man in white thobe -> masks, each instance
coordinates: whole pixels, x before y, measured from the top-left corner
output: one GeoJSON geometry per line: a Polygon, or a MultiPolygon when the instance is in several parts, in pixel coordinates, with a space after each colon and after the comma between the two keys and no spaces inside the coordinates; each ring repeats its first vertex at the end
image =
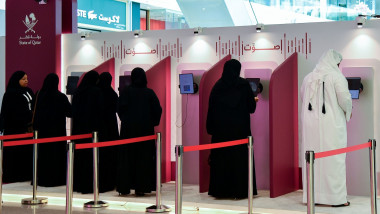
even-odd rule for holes
{"type": "MultiPolygon", "coordinates": [[[[302,134],[302,144],[303,154],[310,149],[316,153],[326,151],[347,147],[347,134],[346,123],[351,119],[352,105],[352,100],[349,91],[347,81],[338,67],[342,59],[342,55],[331,49],[324,53],[313,71],[305,77],[301,89],[302,108],[301,112],[302,134]]],[[[346,183],[346,168],[345,164],[346,154],[341,154],[315,160],[314,182],[315,192],[315,203],[339,206],[348,206],[346,183]]],[[[307,190],[306,161],[303,156],[303,202],[307,203],[307,190]]]]}

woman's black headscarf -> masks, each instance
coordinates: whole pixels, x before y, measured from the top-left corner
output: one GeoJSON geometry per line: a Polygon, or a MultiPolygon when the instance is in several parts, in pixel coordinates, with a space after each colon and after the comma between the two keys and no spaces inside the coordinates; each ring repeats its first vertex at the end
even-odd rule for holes
{"type": "Polygon", "coordinates": [[[98,87],[99,85],[99,87],[104,89],[106,88],[110,88],[111,86],[112,81],[112,77],[110,73],[109,72],[105,72],[101,74],[100,73],[99,80],[98,87]]]}
{"type": "Polygon", "coordinates": [[[99,75],[96,71],[92,70],[92,71],[87,72],[84,76],[81,82],[78,87],[78,90],[82,90],[92,86],[96,86],[97,83],[99,79],[99,75]]]}
{"type": "Polygon", "coordinates": [[[16,72],[12,74],[11,78],[10,78],[7,86],[7,90],[10,89],[23,89],[20,84],[19,81],[23,78],[26,73],[23,71],[16,71],[16,72]]]}
{"type": "Polygon", "coordinates": [[[234,59],[230,59],[232,60],[227,61],[224,65],[223,71],[221,79],[227,84],[230,85],[235,85],[240,76],[241,64],[238,60],[234,59]]]}
{"type": "Polygon", "coordinates": [[[59,79],[58,75],[54,73],[51,73],[47,75],[43,83],[43,85],[41,89],[41,92],[58,91],[59,79]]]}
{"type": "Polygon", "coordinates": [[[138,88],[146,88],[147,86],[147,80],[145,71],[141,68],[139,67],[137,67],[132,70],[131,75],[132,86],[138,88]]]}

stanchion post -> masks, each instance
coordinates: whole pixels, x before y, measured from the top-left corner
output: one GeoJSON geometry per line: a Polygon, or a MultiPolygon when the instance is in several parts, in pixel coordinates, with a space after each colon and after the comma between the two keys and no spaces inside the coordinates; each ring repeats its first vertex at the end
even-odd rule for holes
{"type": "Polygon", "coordinates": [[[248,214],[252,214],[253,212],[253,140],[252,136],[249,136],[248,139],[248,165],[249,169],[248,170],[249,174],[248,181],[248,185],[249,189],[248,194],[248,214]]]}
{"type": "Polygon", "coordinates": [[[376,167],[376,141],[377,140],[373,139],[369,141],[371,142],[370,152],[370,179],[371,197],[371,214],[377,214],[377,194],[376,167]]]}
{"type": "MultiPolygon", "coordinates": [[[[98,159],[99,149],[96,147],[94,147],[93,150],[93,187],[94,197],[94,201],[91,201],[84,204],[84,207],[89,208],[97,208],[108,207],[109,204],[107,202],[99,201],[99,186],[98,177],[99,179],[98,172],[98,159]]],[[[98,143],[98,132],[93,132],[93,143],[98,143]]]]}
{"type": "Polygon", "coordinates": [[[176,202],[175,209],[175,214],[182,214],[182,174],[183,156],[183,146],[181,145],[176,145],[176,193],[175,204],[176,202]]]}
{"type": "MultiPolygon", "coordinates": [[[[48,200],[47,198],[38,198],[36,197],[37,193],[37,168],[38,150],[38,144],[34,143],[36,144],[33,144],[33,176],[32,180],[33,184],[33,194],[32,198],[30,198],[22,199],[22,204],[29,205],[45,204],[49,201],[48,200]]],[[[36,129],[34,132],[34,139],[38,139],[38,132],[36,129]]]]}
{"type": "Polygon", "coordinates": [[[0,140],[0,214],[2,211],[2,187],[3,181],[2,183],[3,167],[3,140],[0,140]]]}
{"type": "Polygon", "coordinates": [[[66,188],[66,214],[71,214],[72,212],[73,184],[73,178],[74,158],[74,150],[75,146],[74,142],[70,142],[68,145],[67,156],[67,161],[66,188]]]}
{"type": "Polygon", "coordinates": [[[307,151],[305,157],[306,155],[306,161],[307,181],[307,214],[315,214],[315,210],[314,191],[314,161],[315,157],[314,155],[314,151],[307,151]]]}
{"type": "Polygon", "coordinates": [[[161,194],[161,133],[157,133],[156,148],[156,205],[151,206],[147,208],[146,207],[146,212],[153,213],[171,212],[171,208],[165,205],[162,205],[161,200],[162,199],[161,194]]]}

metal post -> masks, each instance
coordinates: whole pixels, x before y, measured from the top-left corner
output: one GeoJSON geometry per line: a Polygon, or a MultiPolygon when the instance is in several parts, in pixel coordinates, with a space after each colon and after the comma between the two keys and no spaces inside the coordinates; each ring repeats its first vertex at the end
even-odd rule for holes
{"type": "MultiPolygon", "coordinates": [[[[94,197],[94,201],[91,201],[84,204],[84,207],[89,208],[97,208],[108,207],[109,205],[107,202],[99,201],[99,195],[98,170],[98,153],[99,155],[98,149],[99,148],[95,147],[93,149],[93,185],[94,197]]],[[[93,143],[98,143],[98,134],[99,133],[95,132],[93,134],[93,143]]]]}
{"type": "Polygon", "coordinates": [[[156,205],[153,205],[147,208],[146,207],[146,212],[153,213],[171,212],[171,208],[165,205],[162,205],[161,202],[161,133],[157,133],[156,148],[156,205]]]}
{"type": "Polygon", "coordinates": [[[183,146],[181,145],[176,145],[176,193],[175,204],[176,202],[175,210],[175,214],[182,214],[182,173],[183,155],[183,146]]]}
{"type": "MultiPolygon", "coordinates": [[[[36,197],[37,191],[37,167],[38,149],[38,144],[34,143],[36,144],[33,144],[33,181],[32,179],[33,187],[33,197],[31,198],[22,199],[22,204],[27,205],[47,204],[48,200],[47,198],[38,198],[36,197]]],[[[35,130],[34,133],[34,139],[38,139],[38,131],[35,130]]]]}
{"type": "Polygon", "coordinates": [[[249,169],[248,170],[249,174],[248,181],[248,185],[249,189],[248,194],[248,214],[252,214],[253,212],[253,140],[252,136],[249,136],[248,139],[248,165],[249,169]]]}
{"type": "Polygon", "coordinates": [[[2,211],[2,202],[3,204],[2,197],[2,186],[3,182],[2,184],[3,167],[3,140],[0,140],[0,214],[2,211]]]}
{"type": "Polygon", "coordinates": [[[370,157],[370,179],[371,197],[371,214],[377,214],[377,193],[376,174],[376,140],[374,139],[371,140],[370,157]]]}
{"type": "Polygon", "coordinates": [[[67,158],[67,168],[66,191],[66,214],[71,214],[72,212],[73,184],[73,178],[74,158],[74,150],[75,146],[74,142],[70,142],[68,145],[67,158]]]}
{"type": "Polygon", "coordinates": [[[307,151],[305,157],[306,155],[306,161],[307,181],[307,214],[315,214],[315,210],[314,191],[314,156],[314,151],[307,151]]]}

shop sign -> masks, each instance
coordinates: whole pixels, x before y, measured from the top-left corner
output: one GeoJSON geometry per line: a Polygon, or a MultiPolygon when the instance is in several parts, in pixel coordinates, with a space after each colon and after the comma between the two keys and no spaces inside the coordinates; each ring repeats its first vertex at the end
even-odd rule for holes
{"type": "Polygon", "coordinates": [[[94,28],[98,27],[102,27],[115,29],[122,30],[126,30],[126,3],[124,2],[113,0],[78,0],[78,7],[77,11],[78,21],[79,24],[84,24],[94,26],[94,28]]]}

